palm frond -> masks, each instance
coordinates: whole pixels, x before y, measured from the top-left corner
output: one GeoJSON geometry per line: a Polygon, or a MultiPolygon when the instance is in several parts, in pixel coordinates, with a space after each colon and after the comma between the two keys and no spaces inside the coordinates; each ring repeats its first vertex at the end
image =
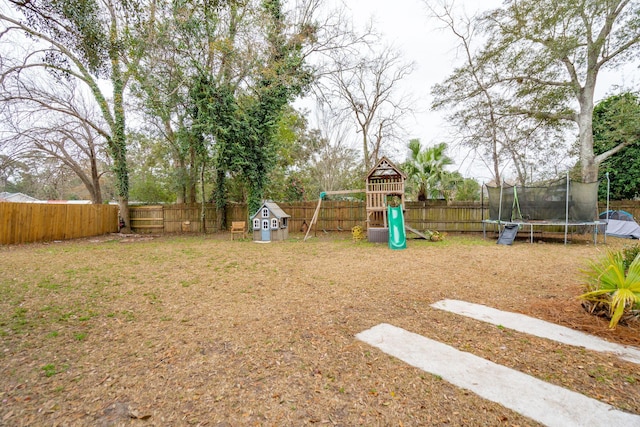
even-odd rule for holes
{"type": "Polygon", "coordinates": [[[589,264],[589,268],[583,271],[586,279],[585,287],[587,291],[579,297],[585,300],[602,302],[608,305],[611,318],[609,328],[614,329],[627,309],[640,302],[640,257],[636,257],[625,272],[625,260],[622,252],[610,252],[603,259],[589,264]]]}

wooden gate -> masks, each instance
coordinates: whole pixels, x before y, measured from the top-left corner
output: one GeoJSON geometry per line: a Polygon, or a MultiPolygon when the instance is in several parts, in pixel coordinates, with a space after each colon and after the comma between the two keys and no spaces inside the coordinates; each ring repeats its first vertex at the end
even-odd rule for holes
{"type": "Polygon", "coordinates": [[[164,221],[163,206],[159,205],[157,206],[138,206],[130,209],[130,222],[132,231],[139,233],[164,233],[164,221]]]}

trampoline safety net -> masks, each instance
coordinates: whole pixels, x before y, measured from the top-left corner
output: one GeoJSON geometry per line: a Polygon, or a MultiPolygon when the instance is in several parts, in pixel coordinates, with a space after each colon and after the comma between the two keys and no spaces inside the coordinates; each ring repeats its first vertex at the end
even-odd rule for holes
{"type": "Polygon", "coordinates": [[[490,220],[510,222],[511,221],[553,221],[590,222],[598,218],[597,201],[598,182],[592,183],[585,183],[570,181],[567,189],[567,177],[552,182],[539,185],[515,186],[504,185],[495,187],[487,185],[490,220]],[[568,219],[567,216],[567,197],[569,201],[568,219]]]}

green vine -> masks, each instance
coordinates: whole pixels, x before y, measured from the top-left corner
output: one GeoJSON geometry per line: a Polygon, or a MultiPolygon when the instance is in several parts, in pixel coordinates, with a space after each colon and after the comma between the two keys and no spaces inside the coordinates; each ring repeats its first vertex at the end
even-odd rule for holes
{"type": "Polygon", "coordinates": [[[227,203],[225,180],[231,174],[239,174],[247,184],[249,213],[254,213],[261,205],[271,172],[276,165],[279,144],[276,138],[277,126],[285,106],[309,84],[311,74],[304,70],[299,37],[295,43],[287,43],[284,34],[284,19],[280,0],[264,0],[263,9],[269,22],[267,38],[271,47],[267,63],[260,73],[260,78],[254,92],[250,95],[240,93],[231,85],[217,80],[202,69],[194,79],[190,94],[194,110],[193,132],[198,135],[209,135],[214,142],[216,178],[214,196],[218,209],[224,208],[227,203]]]}

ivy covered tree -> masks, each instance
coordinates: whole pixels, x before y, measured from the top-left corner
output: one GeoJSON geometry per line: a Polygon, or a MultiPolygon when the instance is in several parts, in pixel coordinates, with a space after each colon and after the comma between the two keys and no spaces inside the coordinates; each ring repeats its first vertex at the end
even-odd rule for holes
{"type": "Polygon", "coordinates": [[[10,0],[10,4],[24,19],[0,12],[0,21],[4,27],[1,36],[6,39],[14,33],[25,34],[34,41],[33,50],[14,62],[4,61],[0,79],[21,79],[20,73],[26,70],[35,69],[45,70],[60,79],[75,79],[83,84],[92,95],[107,125],[105,136],[109,154],[112,160],[121,218],[125,221],[124,231],[130,230],[128,202],[129,196],[129,179],[126,153],[127,149],[126,133],[125,90],[130,77],[130,67],[140,58],[144,48],[143,40],[146,24],[153,19],[155,5],[152,1],[145,9],[136,1],[109,0],[102,2],[91,0],[66,0],[46,2],[10,0]],[[100,83],[106,80],[109,84],[107,89],[100,83]]]}
{"type": "Polygon", "coordinates": [[[227,203],[226,181],[229,174],[234,173],[239,175],[247,189],[247,201],[250,214],[259,208],[266,190],[270,174],[276,163],[279,145],[276,135],[285,106],[304,90],[312,76],[305,66],[302,48],[307,38],[312,36],[312,31],[304,26],[302,32],[287,38],[285,31],[286,25],[280,0],[266,0],[262,2],[264,25],[266,30],[265,45],[266,55],[251,91],[242,90],[202,69],[195,78],[190,96],[194,106],[194,128],[197,134],[211,138],[215,143],[216,190],[215,195],[217,208],[222,211],[227,203]]]}
{"type": "Polygon", "coordinates": [[[260,0],[213,2],[206,0],[176,0],[159,3],[157,23],[150,35],[149,52],[136,69],[136,81],[133,88],[148,127],[168,149],[174,178],[174,189],[178,203],[192,203],[210,200],[210,195],[202,193],[202,176],[211,174],[213,148],[217,141],[203,139],[196,134],[203,132],[202,115],[208,109],[203,105],[194,106],[194,98],[201,89],[198,85],[204,81],[221,86],[228,86],[232,93],[245,90],[253,84],[262,53],[261,46],[264,34],[259,23],[260,0]],[[208,152],[205,157],[204,147],[208,152]]]}
{"type": "Polygon", "coordinates": [[[316,45],[319,28],[314,22],[320,0],[301,0],[285,13],[280,1],[259,0],[214,2],[203,0],[177,0],[159,4],[157,25],[151,35],[151,51],[137,69],[135,91],[140,99],[142,108],[156,135],[164,138],[172,157],[178,201],[195,202],[197,193],[202,202],[215,200],[218,211],[218,228],[223,228],[225,207],[230,194],[238,194],[252,206],[260,202],[276,164],[281,141],[275,135],[281,125],[281,110],[308,85],[310,74],[303,64],[316,45]],[[210,186],[216,187],[212,196],[210,186]]]}

